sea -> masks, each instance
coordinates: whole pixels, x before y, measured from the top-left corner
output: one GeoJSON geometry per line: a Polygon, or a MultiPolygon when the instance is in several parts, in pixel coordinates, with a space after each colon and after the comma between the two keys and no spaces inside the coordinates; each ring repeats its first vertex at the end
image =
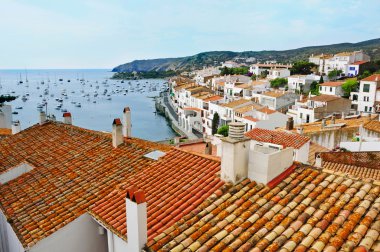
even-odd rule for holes
{"type": "Polygon", "coordinates": [[[159,79],[127,80],[123,81],[110,79],[113,74],[109,69],[41,69],[29,70],[23,69],[21,70],[0,70],[0,94],[8,94],[17,96],[17,99],[6,104],[11,104],[13,112],[12,119],[20,121],[21,128],[24,129],[38,123],[40,111],[46,111],[49,116],[54,115],[58,121],[62,121],[64,111],[71,112],[74,125],[94,130],[111,132],[113,118],[122,118],[123,108],[127,106],[131,108],[132,124],[132,136],[153,141],[160,141],[173,138],[175,134],[164,117],[155,113],[154,97],[159,95],[160,91],[167,89],[167,81],[159,79]]]}

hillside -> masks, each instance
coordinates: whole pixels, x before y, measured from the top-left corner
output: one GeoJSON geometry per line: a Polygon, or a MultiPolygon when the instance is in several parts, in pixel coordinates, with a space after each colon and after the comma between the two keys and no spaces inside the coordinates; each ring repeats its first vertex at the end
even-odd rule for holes
{"type": "Polygon", "coordinates": [[[380,60],[380,38],[356,43],[344,43],[328,45],[306,47],[295,49],[280,51],[246,51],[242,52],[222,51],[214,51],[201,53],[191,56],[175,58],[150,59],[148,60],[135,60],[129,63],[123,64],[118,66],[113,69],[114,72],[129,72],[136,71],[140,72],[153,71],[165,71],[169,70],[182,71],[187,71],[197,69],[201,69],[203,66],[218,65],[222,62],[236,58],[256,58],[257,61],[261,62],[271,60],[276,60],[283,63],[301,60],[307,60],[311,54],[330,53],[336,53],[346,51],[362,50],[371,56],[371,60],[380,60]]]}

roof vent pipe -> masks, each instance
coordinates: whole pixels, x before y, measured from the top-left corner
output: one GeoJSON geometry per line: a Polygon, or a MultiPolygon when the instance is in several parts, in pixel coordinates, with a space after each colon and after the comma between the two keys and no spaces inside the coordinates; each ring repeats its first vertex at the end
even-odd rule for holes
{"type": "Polygon", "coordinates": [[[244,137],[245,124],[243,123],[238,122],[234,122],[229,124],[229,134],[228,136],[233,139],[243,139],[244,137]]]}

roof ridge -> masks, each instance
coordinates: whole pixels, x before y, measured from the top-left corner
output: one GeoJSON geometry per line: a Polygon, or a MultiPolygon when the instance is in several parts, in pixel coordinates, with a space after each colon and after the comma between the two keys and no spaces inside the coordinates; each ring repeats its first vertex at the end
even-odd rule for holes
{"type": "Polygon", "coordinates": [[[199,153],[197,152],[190,151],[178,148],[179,147],[176,147],[172,150],[176,150],[184,153],[190,154],[196,156],[202,157],[203,158],[208,159],[215,162],[221,162],[220,158],[218,157],[213,156],[199,153]]]}

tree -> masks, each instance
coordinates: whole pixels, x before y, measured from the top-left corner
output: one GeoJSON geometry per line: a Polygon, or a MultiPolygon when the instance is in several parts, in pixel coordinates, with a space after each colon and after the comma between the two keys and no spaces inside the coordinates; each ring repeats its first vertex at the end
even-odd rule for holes
{"type": "Polygon", "coordinates": [[[15,96],[7,95],[0,95],[0,106],[5,102],[9,102],[14,100],[18,97],[15,96]]]}
{"type": "Polygon", "coordinates": [[[220,127],[217,131],[217,133],[226,137],[228,136],[229,127],[228,125],[224,125],[220,127]]]}
{"type": "Polygon", "coordinates": [[[342,70],[333,69],[333,70],[328,73],[328,76],[330,80],[336,80],[338,76],[340,76],[341,73],[342,75],[342,70]]]}
{"type": "Polygon", "coordinates": [[[277,88],[286,86],[288,84],[288,80],[285,78],[278,78],[274,79],[270,81],[272,89],[273,88],[277,88]]]}
{"type": "Polygon", "coordinates": [[[216,113],[213,115],[212,124],[212,134],[215,135],[213,134],[217,133],[218,128],[219,124],[220,117],[219,117],[218,113],[216,113]]]}
{"type": "Polygon", "coordinates": [[[358,77],[359,80],[363,79],[370,76],[371,74],[371,72],[367,70],[365,71],[359,76],[358,77]]]}
{"type": "Polygon", "coordinates": [[[358,81],[353,79],[348,79],[350,80],[347,80],[343,83],[342,88],[344,90],[346,98],[347,97],[349,97],[351,92],[357,90],[357,89],[359,85],[358,81]]]}
{"type": "Polygon", "coordinates": [[[313,63],[305,61],[297,61],[299,62],[295,62],[290,70],[291,72],[291,74],[299,74],[306,75],[311,73],[312,68],[316,67],[317,66],[313,63]]]}
{"type": "Polygon", "coordinates": [[[324,82],[323,76],[321,76],[319,82],[319,84],[323,84],[324,82]]]}
{"type": "Polygon", "coordinates": [[[264,79],[265,78],[266,78],[269,73],[269,71],[267,70],[265,70],[260,73],[260,77],[264,79]]]}
{"type": "Polygon", "coordinates": [[[311,94],[315,95],[319,95],[319,87],[320,85],[315,81],[313,81],[310,86],[310,90],[311,94]]]}

